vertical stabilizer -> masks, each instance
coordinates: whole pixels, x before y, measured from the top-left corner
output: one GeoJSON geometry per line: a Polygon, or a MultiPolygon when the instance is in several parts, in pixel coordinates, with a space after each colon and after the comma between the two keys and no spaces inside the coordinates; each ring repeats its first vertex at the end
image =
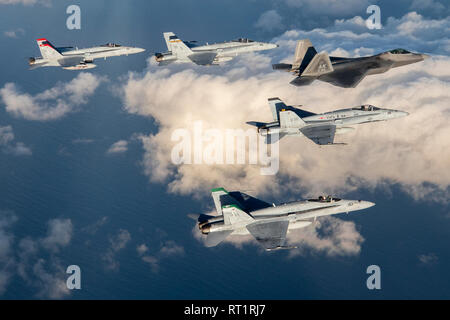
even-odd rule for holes
{"type": "Polygon", "coordinates": [[[42,57],[45,59],[53,60],[58,59],[62,57],[61,53],[46,39],[45,38],[41,38],[36,40],[40,50],[42,57]]]}
{"type": "Polygon", "coordinates": [[[277,122],[279,121],[279,114],[280,110],[285,109],[286,107],[285,103],[277,97],[273,98],[269,98],[268,100],[269,106],[271,110],[273,116],[273,120],[277,122]]]}
{"type": "Polygon", "coordinates": [[[303,40],[299,40],[296,47],[294,61],[292,65],[292,69],[300,69],[300,73],[304,70],[313,58],[317,53],[317,52],[308,38],[303,40]]]}
{"type": "Polygon", "coordinates": [[[180,57],[186,57],[192,54],[193,53],[191,49],[180,39],[172,32],[167,32],[163,33],[168,49],[172,54],[173,55],[180,57]]]}
{"type": "Polygon", "coordinates": [[[225,195],[229,194],[228,193],[224,188],[216,188],[211,190],[211,194],[213,198],[216,210],[218,215],[222,215],[222,205],[221,201],[220,196],[225,195]]]}

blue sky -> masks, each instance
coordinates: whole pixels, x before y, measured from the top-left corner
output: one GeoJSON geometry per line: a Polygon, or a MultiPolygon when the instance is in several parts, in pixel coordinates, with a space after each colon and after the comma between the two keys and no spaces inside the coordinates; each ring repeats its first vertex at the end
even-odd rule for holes
{"type": "Polygon", "coordinates": [[[0,0],[0,37],[3,43],[0,87],[0,297],[4,299],[178,298],[250,299],[449,298],[449,169],[450,71],[449,8],[445,1],[343,1],[327,6],[321,1],[280,0],[274,1],[8,1],[0,0]],[[173,165],[170,160],[171,133],[178,128],[190,128],[194,120],[212,128],[244,128],[247,120],[267,121],[270,116],[266,99],[277,95],[290,104],[303,104],[309,111],[320,112],[367,103],[410,112],[410,116],[401,120],[357,127],[356,132],[341,138],[350,145],[343,148],[320,148],[301,139],[287,138],[281,145],[280,171],[274,176],[261,176],[257,165],[173,165]],[[326,219],[289,237],[300,248],[296,250],[265,253],[249,239],[234,239],[215,248],[205,248],[194,232],[195,224],[186,214],[212,212],[213,204],[208,190],[219,185],[231,190],[243,190],[270,202],[280,202],[328,193],[376,202],[376,206],[366,211],[326,219]],[[356,89],[344,89],[318,82],[303,90],[289,85],[292,75],[271,71],[271,63],[292,60],[296,39],[309,38],[318,50],[345,56],[361,56],[399,47],[433,55],[432,59],[365,79],[356,89]],[[275,50],[242,56],[216,69],[182,64],[159,69],[151,59],[152,53],[166,50],[162,35],[162,31],[175,31],[182,39],[215,42],[244,36],[281,45],[275,50]],[[29,71],[26,58],[40,55],[34,39],[45,36],[57,46],[75,45],[81,48],[109,42],[146,48],[146,53],[96,62],[97,68],[81,74],[50,67],[29,71]],[[66,266],[77,263],[82,271],[82,290],[69,291],[65,288],[66,266]],[[372,292],[366,288],[366,268],[373,263],[382,269],[382,290],[372,292]],[[383,29],[367,30],[364,21],[368,4],[380,5],[383,29]],[[69,4],[79,4],[82,16],[81,30],[67,30],[65,10],[69,4]],[[51,88],[56,95],[44,99],[42,93],[51,88]],[[63,109],[60,103],[70,101],[63,109]]]}

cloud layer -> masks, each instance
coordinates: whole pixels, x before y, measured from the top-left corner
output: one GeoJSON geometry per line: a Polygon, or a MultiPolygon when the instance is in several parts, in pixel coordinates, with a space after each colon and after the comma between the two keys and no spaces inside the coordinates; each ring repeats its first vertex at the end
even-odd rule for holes
{"type": "Polygon", "coordinates": [[[11,126],[0,126],[0,148],[4,153],[16,155],[31,155],[32,153],[31,149],[26,146],[21,142],[14,143],[15,138],[13,130],[11,126]]]}
{"type": "Polygon", "coordinates": [[[7,83],[4,87],[0,89],[0,98],[6,108],[7,112],[16,117],[31,120],[36,120],[40,121],[53,120],[60,118],[71,112],[75,112],[76,108],[87,103],[89,97],[93,95],[95,91],[103,79],[90,73],[81,73],[68,83],[59,83],[54,87],[36,95],[31,95],[27,93],[21,93],[15,83],[7,83]]]}
{"type": "Polygon", "coordinates": [[[127,112],[153,117],[159,125],[159,131],[155,134],[141,138],[145,152],[143,163],[146,172],[153,181],[168,182],[169,191],[187,194],[207,192],[211,187],[224,186],[230,189],[242,189],[251,190],[256,194],[288,189],[292,192],[304,192],[308,195],[326,192],[341,194],[362,186],[372,188],[387,184],[398,184],[416,198],[422,198],[434,191],[448,192],[450,156],[448,148],[450,105],[450,58],[436,57],[424,62],[390,71],[383,75],[367,77],[356,89],[347,89],[344,95],[342,90],[325,83],[316,83],[307,89],[289,86],[290,75],[272,73],[239,77],[233,80],[221,75],[201,74],[196,70],[174,71],[152,69],[143,76],[131,76],[124,88],[124,101],[127,112]],[[349,146],[336,146],[318,147],[308,140],[300,137],[286,137],[281,142],[280,172],[278,176],[260,176],[258,166],[244,165],[173,165],[169,154],[175,143],[170,140],[172,132],[179,128],[191,129],[194,121],[201,120],[205,129],[249,128],[244,123],[249,120],[270,121],[271,116],[267,104],[267,97],[278,96],[290,104],[303,104],[309,111],[322,112],[369,103],[380,107],[401,109],[410,113],[408,117],[388,122],[360,125],[354,133],[336,137],[338,141],[348,142],[349,146]],[[432,188],[425,188],[425,184],[431,184],[432,188]]]}
{"type": "Polygon", "coordinates": [[[36,297],[43,298],[60,299],[68,295],[69,291],[66,286],[65,276],[66,276],[65,270],[56,254],[60,248],[65,247],[70,243],[72,236],[72,224],[70,219],[53,219],[48,221],[48,228],[46,237],[38,239],[34,239],[27,237],[17,240],[12,231],[13,225],[18,219],[14,212],[8,211],[0,210],[0,295],[5,293],[10,283],[14,277],[19,277],[28,285],[36,290],[36,297]]]}

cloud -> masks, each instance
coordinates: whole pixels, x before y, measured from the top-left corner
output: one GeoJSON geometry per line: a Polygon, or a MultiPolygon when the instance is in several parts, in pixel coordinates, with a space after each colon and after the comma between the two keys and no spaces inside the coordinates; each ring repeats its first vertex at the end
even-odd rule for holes
{"type": "Polygon", "coordinates": [[[18,142],[14,143],[15,137],[11,126],[0,126],[0,148],[4,153],[8,154],[19,155],[17,156],[26,155],[31,155],[32,153],[31,149],[25,146],[22,142],[18,142]]]}
{"type": "Polygon", "coordinates": [[[78,138],[71,141],[73,142],[71,143],[76,144],[90,144],[96,141],[93,139],[78,138]]]}
{"type": "Polygon", "coordinates": [[[108,154],[112,154],[125,153],[128,149],[128,142],[125,140],[120,140],[111,145],[107,152],[108,154]]]}
{"type": "Polygon", "coordinates": [[[110,246],[102,257],[103,260],[107,263],[106,267],[111,270],[118,271],[120,263],[116,261],[115,257],[117,253],[125,248],[131,239],[131,235],[128,230],[120,229],[115,237],[110,237],[109,242],[110,242],[110,246]]]}
{"type": "Polygon", "coordinates": [[[51,6],[51,0],[0,0],[0,5],[15,5],[19,4],[27,6],[32,6],[36,4],[40,4],[46,6],[51,6]]]}
{"type": "Polygon", "coordinates": [[[46,270],[50,267],[46,265],[47,261],[43,259],[39,259],[32,268],[33,272],[33,283],[38,289],[37,297],[41,298],[52,299],[61,299],[66,296],[70,294],[70,290],[67,288],[65,276],[65,271],[62,266],[58,263],[53,262],[53,265],[49,266],[55,270],[51,273],[46,270]]]}
{"type": "Polygon", "coordinates": [[[432,0],[413,0],[409,8],[412,10],[416,10],[429,11],[434,14],[436,14],[448,12],[448,8],[444,5],[438,1],[432,0]]]}
{"type": "Polygon", "coordinates": [[[282,18],[276,10],[269,10],[261,14],[254,26],[257,28],[259,28],[269,32],[282,29],[283,27],[282,18]]]}
{"type": "Polygon", "coordinates": [[[298,249],[292,250],[290,252],[290,256],[303,255],[309,250],[314,250],[312,251],[323,253],[329,256],[339,256],[356,255],[360,253],[362,244],[364,239],[360,233],[356,229],[355,223],[350,221],[344,221],[340,219],[332,217],[325,217],[308,227],[297,230],[290,231],[288,237],[288,241],[290,244],[298,246],[298,249]]]}
{"type": "Polygon", "coordinates": [[[182,256],[185,252],[183,247],[178,245],[174,240],[168,240],[161,243],[159,247],[156,252],[150,253],[150,248],[144,243],[140,245],[136,248],[138,254],[144,262],[150,265],[152,272],[158,272],[160,268],[161,261],[170,257],[182,256]]]}
{"type": "Polygon", "coordinates": [[[72,237],[73,229],[72,223],[70,219],[53,219],[48,222],[47,236],[41,240],[44,247],[52,251],[57,251],[61,248],[67,246],[70,242],[72,237]]]}
{"type": "Polygon", "coordinates": [[[18,29],[6,31],[3,32],[4,36],[8,37],[9,38],[17,38],[23,36],[25,33],[24,29],[20,28],[18,28],[18,29]]]}
{"type": "Polygon", "coordinates": [[[428,253],[430,254],[422,254],[418,256],[418,258],[421,264],[424,265],[433,265],[437,263],[438,262],[438,258],[436,254],[432,253],[428,253]]]}
{"type": "Polygon", "coordinates": [[[290,62],[295,49],[296,41],[300,39],[309,38],[318,51],[324,50],[330,52],[338,48],[344,49],[352,53],[352,56],[359,56],[353,51],[361,48],[374,50],[375,53],[396,48],[404,48],[410,50],[443,55],[448,55],[450,52],[450,41],[447,30],[450,28],[450,16],[440,19],[428,19],[415,12],[409,12],[400,18],[388,17],[381,30],[371,30],[366,27],[364,18],[358,16],[348,19],[341,19],[335,20],[334,24],[326,29],[322,28],[317,28],[309,31],[299,30],[291,30],[287,31],[280,36],[274,39],[282,48],[288,48],[290,62]]]}
{"type": "Polygon", "coordinates": [[[365,12],[366,8],[371,4],[369,0],[341,0],[337,1],[321,0],[285,0],[285,3],[290,7],[303,11],[307,15],[326,15],[334,17],[338,16],[354,14],[361,12],[365,12]]]}
{"type": "Polygon", "coordinates": [[[82,227],[82,231],[92,235],[96,234],[99,229],[106,223],[108,222],[108,217],[104,216],[98,220],[91,224],[83,228],[82,227]]]}
{"type": "Polygon", "coordinates": [[[16,215],[10,211],[0,210],[0,295],[5,293],[11,281],[16,275],[23,279],[28,286],[37,289],[36,296],[40,298],[61,299],[70,293],[65,284],[65,270],[56,254],[55,248],[68,245],[70,238],[66,235],[70,222],[56,219],[48,222],[49,227],[46,238],[35,240],[29,237],[22,238],[18,242],[11,230],[13,225],[18,219],[16,215]],[[50,255],[48,259],[43,258],[48,252],[50,255]]]}
{"type": "MultiPolygon", "coordinates": [[[[236,190],[251,190],[255,195],[288,193],[309,196],[325,193],[341,195],[362,187],[369,189],[397,185],[416,199],[427,200],[448,199],[450,176],[450,151],[447,147],[450,128],[447,124],[450,119],[450,59],[445,56],[436,56],[423,62],[391,70],[386,73],[367,77],[355,89],[344,89],[320,82],[304,88],[298,88],[288,84],[292,78],[290,74],[270,71],[270,64],[262,66],[250,61],[273,56],[273,62],[292,58],[296,40],[307,37],[317,40],[318,50],[346,50],[351,57],[357,55],[354,45],[355,41],[364,46],[358,49],[392,47],[393,40],[401,37],[371,34],[356,31],[330,31],[322,29],[307,31],[292,30],[275,39],[282,46],[267,55],[253,54],[237,58],[230,63],[217,68],[205,68],[190,66],[188,70],[178,66],[160,69],[151,62],[144,74],[131,73],[123,88],[123,103],[127,112],[153,118],[159,127],[157,132],[140,138],[144,149],[143,164],[145,174],[154,182],[167,183],[168,192],[184,194],[205,195],[211,187],[221,186],[236,190]],[[180,128],[192,131],[194,121],[201,121],[204,129],[249,129],[245,121],[270,121],[271,116],[266,99],[279,96],[288,104],[303,104],[305,109],[317,113],[369,103],[380,107],[404,110],[410,113],[408,117],[387,122],[359,125],[353,133],[336,137],[337,141],[349,142],[348,146],[332,146],[320,147],[302,137],[285,137],[280,144],[280,170],[277,176],[261,176],[258,165],[174,165],[171,160],[171,151],[175,144],[171,139],[172,133],[180,128]],[[243,64],[240,58],[250,63],[243,64]]],[[[389,28],[401,28],[409,45],[412,38],[425,35],[399,26],[417,19],[432,28],[445,24],[446,18],[437,23],[412,13],[387,24],[389,28]]],[[[438,36],[420,41],[417,46],[443,52],[438,36]]],[[[341,22],[333,29],[342,29],[345,23],[341,22]]],[[[355,18],[349,25],[359,24],[355,18]]]]}
{"type": "Polygon", "coordinates": [[[16,117],[31,120],[43,121],[59,119],[69,113],[76,111],[76,108],[87,103],[90,96],[92,96],[99,85],[104,79],[89,73],[80,73],[76,78],[66,83],[59,83],[54,87],[36,95],[31,95],[27,93],[21,93],[14,83],[6,83],[4,87],[0,89],[0,100],[6,105],[6,111],[16,117]]]}
{"type": "Polygon", "coordinates": [[[0,296],[5,292],[13,276],[14,270],[14,258],[12,254],[13,247],[14,237],[10,230],[12,226],[17,220],[17,216],[13,213],[9,211],[0,210],[0,296]]]}

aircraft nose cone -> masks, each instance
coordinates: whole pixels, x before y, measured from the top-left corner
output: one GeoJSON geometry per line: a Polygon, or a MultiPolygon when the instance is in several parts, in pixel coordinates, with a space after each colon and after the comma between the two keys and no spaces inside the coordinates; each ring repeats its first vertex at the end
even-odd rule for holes
{"type": "Polygon", "coordinates": [[[361,201],[360,204],[361,208],[364,209],[369,208],[375,206],[375,203],[368,201],[361,201]]]}
{"type": "Polygon", "coordinates": [[[146,50],[142,48],[135,48],[135,52],[138,53],[144,52],[146,50]]]}
{"type": "Polygon", "coordinates": [[[397,111],[396,113],[397,117],[404,117],[409,115],[409,113],[404,111],[397,111]]]}

